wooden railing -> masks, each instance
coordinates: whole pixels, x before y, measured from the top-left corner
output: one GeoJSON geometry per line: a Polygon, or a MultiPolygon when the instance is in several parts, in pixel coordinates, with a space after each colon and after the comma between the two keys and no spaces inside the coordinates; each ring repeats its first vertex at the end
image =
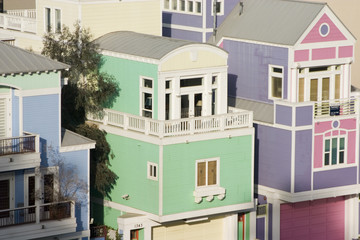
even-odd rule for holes
{"type": "Polygon", "coordinates": [[[6,14],[12,15],[14,16],[30,18],[36,19],[36,9],[18,9],[14,10],[6,10],[6,14]]]}
{"type": "Polygon", "coordinates": [[[126,130],[131,130],[143,133],[147,135],[152,135],[160,137],[167,137],[202,133],[227,130],[231,129],[252,127],[252,112],[248,111],[237,112],[225,114],[180,119],[163,121],[129,114],[108,109],[106,108],[104,117],[100,118],[101,117],[88,116],[89,120],[101,122],[105,125],[110,125],[122,128],[126,130]]]}
{"type": "Polygon", "coordinates": [[[0,156],[14,154],[33,152],[38,152],[39,138],[37,135],[29,134],[25,134],[25,136],[18,137],[4,138],[0,138],[0,156]]]}
{"type": "Polygon", "coordinates": [[[23,32],[36,33],[36,19],[32,18],[18,16],[7,14],[0,13],[0,28],[12,30],[15,30],[23,32]]]}
{"type": "Polygon", "coordinates": [[[0,210],[0,228],[5,227],[18,225],[38,222],[52,220],[59,220],[64,219],[71,218],[75,217],[74,212],[74,203],[71,201],[66,201],[64,202],[59,202],[53,203],[43,204],[39,206],[35,206],[23,207],[14,209],[0,210]],[[38,220],[36,218],[36,214],[37,208],[39,208],[40,216],[38,220]]]}
{"type": "Polygon", "coordinates": [[[315,102],[314,105],[314,118],[328,116],[351,115],[357,113],[358,109],[358,103],[357,98],[353,97],[349,98],[343,99],[328,100],[328,101],[315,102]]]}

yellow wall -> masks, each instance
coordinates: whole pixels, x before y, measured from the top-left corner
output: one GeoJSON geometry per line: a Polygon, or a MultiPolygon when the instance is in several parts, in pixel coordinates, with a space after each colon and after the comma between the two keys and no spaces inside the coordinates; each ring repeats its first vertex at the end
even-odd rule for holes
{"type": "Polygon", "coordinates": [[[175,55],[173,56],[169,56],[169,58],[165,58],[163,63],[162,63],[159,68],[161,72],[187,69],[187,70],[192,69],[214,67],[227,66],[227,59],[225,56],[225,52],[223,57],[217,53],[207,50],[197,50],[193,48],[175,55]],[[195,57],[196,61],[193,61],[195,57]]]}
{"type": "Polygon", "coordinates": [[[355,37],[357,40],[355,47],[355,61],[352,65],[352,84],[359,88],[360,88],[360,24],[360,0],[307,0],[305,1],[327,2],[330,7],[355,37]]]}
{"type": "Polygon", "coordinates": [[[83,26],[90,27],[91,31],[96,38],[110,32],[124,30],[133,31],[148,34],[161,35],[162,28],[161,8],[160,0],[147,0],[143,1],[121,1],[114,3],[92,4],[82,4],[82,16],[83,26]]]}
{"type": "Polygon", "coordinates": [[[183,239],[190,240],[216,240],[223,239],[223,218],[214,218],[209,221],[190,224],[187,224],[183,222],[180,222],[169,225],[158,227],[153,228],[153,233],[152,239],[155,240],[185,240],[183,239]]]}

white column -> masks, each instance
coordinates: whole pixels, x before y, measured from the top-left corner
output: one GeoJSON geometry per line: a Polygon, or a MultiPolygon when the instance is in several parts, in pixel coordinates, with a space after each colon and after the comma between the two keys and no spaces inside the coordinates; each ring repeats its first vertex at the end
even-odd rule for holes
{"type": "Polygon", "coordinates": [[[202,112],[203,116],[207,116],[211,115],[211,111],[212,85],[212,75],[213,74],[209,73],[205,75],[204,80],[204,87],[202,103],[203,104],[202,107],[203,107],[202,112]]]}
{"type": "Polygon", "coordinates": [[[35,170],[35,193],[39,193],[40,194],[36,194],[35,200],[35,204],[36,208],[35,209],[36,223],[40,223],[40,207],[42,195],[41,186],[41,176],[40,167],[36,167],[35,170]]]}
{"type": "Polygon", "coordinates": [[[297,102],[297,94],[298,90],[297,81],[297,68],[291,68],[290,70],[290,74],[287,75],[291,78],[289,79],[288,80],[288,98],[290,102],[297,102]]]}
{"type": "Polygon", "coordinates": [[[280,202],[278,199],[274,199],[272,202],[272,210],[273,208],[272,217],[272,239],[275,240],[280,240],[280,202]]]}
{"type": "Polygon", "coordinates": [[[172,109],[171,107],[172,118],[170,119],[180,119],[181,117],[181,104],[180,85],[180,76],[179,78],[178,76],[174,78],[172,83],[173,93],[174,93],[172,98],[173,100],[171,104],[172,109]]]}
{"type": "Polygon", "coordinates": [[[150,226],[148,226],[144,228],[144,240],[151,240],[152,236],[152,227],[150,226]]]}
{"type": "Polygon", "coordinates": [[[256,211],[254,208],[254,211],[250,212],[250,240],[256,239],[256,211]]]}
{"type": "Polygon", "coordinates": [[[237,218],[238,220],[238,215],[236,214],[230,214],[232,215],[225,216],[224,221],[224,232],[223,230],[224,238],[222,239],[231,240],[237,240],[238,227],[238,223],[237,218]]]}
{"type": "Polygon", "coordinates": [[[358,230],[359,218],[359,203],[358,196],[356,195],[352,195],[350,196],[346,196],[345,205],[345,239],[356,239],[358,238],[358,234],[359,228],[358,230]]]}
{"type": "Polygon", "coordinates": [[[349,93],[351,92],[351,88],[350,73],[350,64],[346,64],[342,67],[344,67],[343,76],[343,82],[342,86],[346,89],[343,90],[343,94],[342,98],[349,98],[349,93]]]}

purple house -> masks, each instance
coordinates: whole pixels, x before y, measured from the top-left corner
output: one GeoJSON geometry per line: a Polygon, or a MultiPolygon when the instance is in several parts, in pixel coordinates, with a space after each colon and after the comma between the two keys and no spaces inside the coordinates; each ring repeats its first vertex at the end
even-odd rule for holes
{"type": "Polygon", "coordinates": [[[162,6],[163,36],[200,42],[205,42],[213,35],[214,29],[216,30],[239,1],[240,0],[167,0],[163,0],[162,6]]]}
{"type": "Polygon", "coordinates": [[[354,37],[326,4],[284,0],[245,0],[241,5],[237,4],[217,30],[214,42],[229,52],[228,86],[229,104],[242,109],[253,110],[256,133],[255,146],[255,191],[258,199],[256,229],[258,239],[292,239],[357,239],[359,235],[359,134],[359,99],[351,90],[350,67],[354,59],[354,37]]]}

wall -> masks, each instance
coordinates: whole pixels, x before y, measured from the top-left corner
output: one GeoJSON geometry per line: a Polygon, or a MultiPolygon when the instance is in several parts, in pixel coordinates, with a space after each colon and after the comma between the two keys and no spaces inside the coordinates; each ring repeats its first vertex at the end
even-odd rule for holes
{"type": "Polygon", "coordinates": [[[120,59],[115,57],[103,56],[104,64],[101,69],[101,71],[106,72],[114,76],[119,85],[120,91],[119,95],[111,108],[114,110],[128,113],[136,115],[139,115],[140,111],[140,89],[139,85],[141,76],[148,77],[153,79],[153,88],[154,92],[153,97],[153,118],[157,120],[157,95],[158,97],[157,88],[158,90],[157,78],[158,74],[157,69],[157,65],[129,60],[120,59]]]}
{"type": "Polygon", "coordinates": [[[227,40],[223,40],[223,48],[229,52],[228,65],[229,65],[228,72],[228,92],[229,96],[234,97],[244,98],[257,101],[267,102],[271,103],[273,101],[268,99],[268,87],[269,77],[268,72],[269,64],[284,66],[283,93],[283,98],[287,100],[287,77],[288,73],[287,69],[288,65],[288,49],[286,48],[249,43],[227,40]]]}
{"type": "Polygon", "coordinates": [[[178,144],[168,145],[164,146],[163,175],[163,215],[171,214],[230,205],[250,202],[252,198],[252,135],[210,140],[178,144]],[[195,177],[196,171],[196,160],[212,158],[220,157],[220,170],[219,174],[221,187],[226,189],[226,197],[222,200],[215,198],[210,203],[204,199],[201,203],[197,204],[193,195],[196,183],[195,177]]]}
{"type": "Polygon", "coordinates": [[[3,4],[4,10],[22,9],[35,9],[36,7],[36,0],[3,0],[3,4]]]}

